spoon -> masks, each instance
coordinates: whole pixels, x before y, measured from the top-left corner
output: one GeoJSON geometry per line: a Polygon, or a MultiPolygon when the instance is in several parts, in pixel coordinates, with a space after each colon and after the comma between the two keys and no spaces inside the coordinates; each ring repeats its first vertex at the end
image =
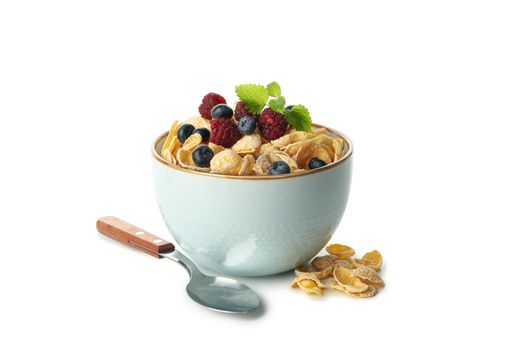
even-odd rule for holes
{"type": "Polygon", "coordinates": [[[245,313],[256,309],[259,305],[259,298],[248,286],[233,279],[219,276],[209,276],[203,273],[195,266],[191,260],[176,249],[173,244],[113,216],[101,217],[97,222],[97,230],[101,233],[132,247],[158,258],[166,258],[178,262],[186,268],[190,275],[190,280],[186,288],[187,293],[192,300],[204,306],[217,311],[235,313],[245,313]]]}

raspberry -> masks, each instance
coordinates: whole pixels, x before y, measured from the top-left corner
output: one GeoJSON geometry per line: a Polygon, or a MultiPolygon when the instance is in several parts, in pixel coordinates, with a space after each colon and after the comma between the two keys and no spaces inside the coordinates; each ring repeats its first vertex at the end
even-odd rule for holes
{"type": "Polygon", "coordinates": [[[257,119],[255,115],[250,112],[244,103],[239,101],[235,107],[234,116],[237,121],[239,121],[241,117],[247,116],[254,117],[252,118],[257,119]]]}
{"type": "Polygon", "coordinates": [[[208,119],[212,119],[211,110],[212,112],[213,107],[217,105],[218,104],[225,104],[226,102],[225,98],[215,93],[209,93],[203,97],[201,105],[199,107],[199,112],[202,118],[208,119]]]}
{"type": "Polygon", "coordinates": [[[262,135],[269,141],[274,140],[282,136],[286,133],[288,126],[285,118],[283,114],[276,112],[269,108],[266,108],[261,114],[258,119],[258,123],[259,129],[262,135]]]}
{"type": "Polygon", "coordinates": [[[238,130],[237,126],[232,119],[219,118],[215,118],[211,120],[211,135],[210,142],[220,145],[224,147],[229,148],[233,146],[242,136],[238,130]]]}

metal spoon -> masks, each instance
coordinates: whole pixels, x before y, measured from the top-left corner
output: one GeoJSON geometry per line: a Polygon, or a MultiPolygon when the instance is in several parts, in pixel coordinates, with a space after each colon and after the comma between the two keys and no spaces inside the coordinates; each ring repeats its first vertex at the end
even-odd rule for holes
{"type": "Polygon", "coordinates": [[[176,249],[173,244],[115,217],[109,216],[98,219],[97,228],[99,232],[119,241],[127,245],[159,258],[164,257],[179,263],[187,269],[190,275],[190,280],[186,288],[188,295],[196,302],[217,311],[236,313],[245,313],[256,309],[259,305],[259,298],[248,286],[233,279],[219,276],[208,276],[203,273],[184,255],[176,249]]]}

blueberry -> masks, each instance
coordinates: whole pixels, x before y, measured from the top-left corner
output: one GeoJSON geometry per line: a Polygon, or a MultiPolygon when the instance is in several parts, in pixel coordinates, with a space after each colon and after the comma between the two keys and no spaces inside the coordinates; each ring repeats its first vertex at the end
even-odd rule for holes
{"type": "Polygon", "coordinates": [[[228,105],[224,104],[219,104],[215,106],[214,106],[211,113],[212,114],[212,118],[231,118],[233,115],[233,110],[228,105]]]}
{"type": "Polygon", "coordinates": [[[316,157],[312,158],[311,158],[308,164],[309,168],[309,169],[313,169],[321,167],[326,165],[327,163],[320,159],[316,157]]]}
{"type": "Polygon", "coordinates": [[[289,105],[285,107],[285,110],[290,110],[295,106],[293,105],[289,105]]]}
{"type": "Polygon", "coordinates": [[[290,171],[291,171],[289,166],[286,162],[282,161],[277,161],[272,163],[269,169],[269,174],[272,175],[278,175],[290,173],[290,171]]]}
{"type": "Polygon", "coordinates": [[[238,129],[241,134],[246,135],[252,134],[256,128],[256,122],[254,118],[249,116],[245,116],[240,118],[238,125],[238,129]]]}
{"type": "Polygon", "coordinates": [[[210,131],[206,128],[198,128],[193,131],[193,134],[200,134],[202,137],[202,142],[208,142],[210,138],[210,131]]]}
{"type": "Polygon", "coordinates": [[[206,168],[210,166],[210,162],[214,156],[214,153],[211,148],[206,145],[199,145],[193,150],[192,154],[192,158],[195,164],[200,167],[206,167],[206,168]]]}
{"type": "Polygon", "coordinates": [[[194,132],[195,128],[193,125],[189,124],[184,124],[178,129],[177,136],[181,143],[184,143],[189,136],[194,132]]]}

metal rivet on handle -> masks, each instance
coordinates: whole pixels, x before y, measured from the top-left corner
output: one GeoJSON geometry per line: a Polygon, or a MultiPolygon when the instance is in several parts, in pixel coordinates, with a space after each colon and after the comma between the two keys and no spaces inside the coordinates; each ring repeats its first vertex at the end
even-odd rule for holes
{"type": "Polygon", "coordinates": [[[135,233],[135,235],[140,236],[144,234],[146,232],[140,231],[139,231],[135,233]]]}

